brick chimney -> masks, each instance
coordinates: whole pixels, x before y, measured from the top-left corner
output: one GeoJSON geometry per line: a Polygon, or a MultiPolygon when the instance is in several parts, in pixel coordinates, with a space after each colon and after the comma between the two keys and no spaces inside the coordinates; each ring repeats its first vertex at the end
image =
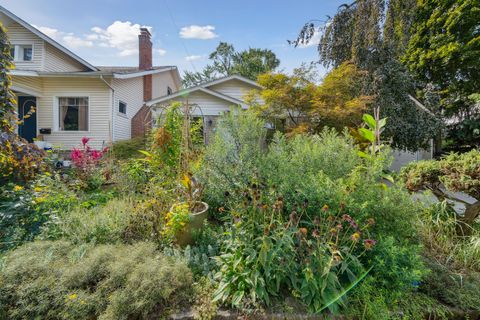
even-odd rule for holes
{"type": "MultiPolygon", "coordinates": [[[[152,48],[151,35],[147,28],[141,28],[139,36],[139,70],[148,70],[152,69],[152,48]]],[[[152,75],[147,75],[143,77],[143,95],[144,101],[152,100],[152,75]]]]}

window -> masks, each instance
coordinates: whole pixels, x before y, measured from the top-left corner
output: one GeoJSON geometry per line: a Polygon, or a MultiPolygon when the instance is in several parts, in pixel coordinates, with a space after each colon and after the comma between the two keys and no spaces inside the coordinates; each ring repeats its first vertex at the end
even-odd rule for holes
{"type": "Polygon", "coordinates": [[[121,101],[119,101],[119,105],[118,112],[124,114],[126,114],[127,104],[121,101]]]}
{"type": "Polygon", "coordinates": [[[32,61],[32,47],[31,45],[29,46],[21,46],[21,50],[23,51],[23,61],[32,61]]]}
{"type": "Polygon", "coordinates": [[[33,57],[33,46],[31,45],[13,45],[11,51],[11,55],[14,61],[32,61],[33,57]]]}
{"type": "Polygon", "coordinates": [[[58,97],[59,113],[59,129],[63,131],[88,131],[88,97],[58,97]]]}
{"type": "Polygon", "coordinates": [[[173,91],[168,85],[167,87],[167,95],[171,95],[173,92],[173,91]]]}

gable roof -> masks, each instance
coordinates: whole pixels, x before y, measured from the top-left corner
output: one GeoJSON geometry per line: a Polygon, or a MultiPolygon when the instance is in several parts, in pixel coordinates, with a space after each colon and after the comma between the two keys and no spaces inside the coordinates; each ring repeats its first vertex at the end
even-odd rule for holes
{"type": "Polygon", "coordinates": [[[214,96],[218,98],[232,103],[236,105],[241,105],[242,107],[246,106],[244,102],[235,98],[220,93],[201,86],[196,86],[198,87],[193,87],[188,89],[184,89],[177,92],[173,94],[163,96],[146,102],[146,106],[151,106],[177,98],[195,92],[202,92],[214,96]]]}
{"type": "Polygon", "coordinates": [[[209,89],[209,87],[225,82],[232,80],[238,80],[242,82],[246,83],[258,88],[262,88],[260,85],[253,81],[244,77],[237,75],[232,75],[222,78],[216,79],[211,81],[205,82],[196,86],[181,90],[175,93],[176,94],[167,95],[147,101],[146,104],[147,106],[151,106],[188,94],[199,91],[216,97],[235,104],[240,105],[244,108],[246,106],[244,102],[240,100],[221,93],[213,90],[209,89]]]}
{"type": "Polygon", "coordinates": [[[95,71],[99,70],[97,68],[75,54],[37,29],[2,6],[0,4],[0,11],[8,17],[28,30],[33,33],[40,38],[56,48],[73,59],[86,67],[91,70],[95,71]]]}
{"type": "Polygon", "coordinates": [[[245,77],[238,75],[232,75],[217,79],[207,82],[200,84],[200,86],[207,87],[213,86],[217,84],[218,84],[232,80],[238,80],[242,82],[246,83],[258,88],[262,88],[258,83],[245,77]]]}
{"type": "Polygon", "coordinates": [[[107,67],[98,67],[103,69],[102,70],[94,71],[74,71],[66,72],[36,71],[10,70],[9,74],[16,76],[21,76],[36,77],[40,76],[45,77],[93,77],[104,76],[116,78],[121,79],[128,79],[141,76],[160,73],[168,71],[176,71],[175,74],[178,74],[178,69],[174,66],[163,66],[161,67],[155,67],[149,70],[141,70],[135,67],[118,67],[123,69],[115,69],[117,67],[113,67],[110,69],[107,67]]]}

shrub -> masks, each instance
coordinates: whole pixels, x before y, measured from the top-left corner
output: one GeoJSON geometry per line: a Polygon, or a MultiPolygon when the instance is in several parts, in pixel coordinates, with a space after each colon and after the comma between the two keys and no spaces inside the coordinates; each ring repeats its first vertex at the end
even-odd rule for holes
{"type": "Polygon", "coordinates": [[[43,231],[42,237],[45,239],[55,239],[64,238],[76,243],[90,242],[97,243],[115,243],[125,240],[127,229],[130,223],[132,215],[135,210],[135,201],[128,199],[112,199],[104,205],[91,208],[76,207],[71,210],[59,212],[46,226],[43,231]]]}
{"type": "Polygon", "coordinates": [[[459,219],[465,225],[462,231],[467,232],[469,228],[480,215],[480,150],[473,150],[467,153],[459,154],[453,153],[438,161],[432,160],[413,163],[403,168],[401,174],[407,188],[412,191],[427,189],[431,190],[441,200],[452,198],[456,201],[455,196],[445,191],[458,192],[463,192],[478,200],[472,204],[467,203],[464,216],[459,219]]]}
{"type": "MultiPolygon", "coordinates": [[[[223,244],[219,258],[220,282],[215,298],[239,306],[250,306],[257,301],[268,303],[274,297],[288,292],[303,301],[311,311],[318,312],[328,307],[334,311],[344,301],[350,285],[362,280],[368,270],[367,278],[375,279],[375,285],[381,290],[409,294],[415,290],[415,285],[425,273],[425,266],[421,263],[419,241],[415,224],[419,208],[399,183],[388,187],[382,182],[391,159],[388,148],[380,148],[377,136],[375,152],[367,156],[356,147],[350,137],[326,129],[319,135],[293,137],[289,139],[278,133],[267,148],[262,146],[263,126],[253,115],[226,115],[217,131],[213,145],[207,147],[204,166],[199,174],[206,187],[207,199],[218,206],[218,215],[227,221],[227,238],[223,244]],[[338,244],[330,238],[330,229],[335,229],[340,219],[343,223],[338,244]],[[281,208],[272,216],[268,212],[254,213],[264,207],[277,206],[281,202],[281,208]],[[298,223],[292,228],[291,215],[298,217],[298,223]],[[358,239],[358,245],[352,245],[352,238],[358,239]],[[378,245],[372,248],[375,239],[378,245]],[[314,227],[319,223],[323,228],[314,227]]],[[[400,300],[393,297],[388,300],[398,304],[400,300]]]]}
{"type": "Polygon", "coordinates": [[[0,317],[11,319],[139,319],[148,319],[161,317],[176,309],[187,301],[189,295],[193,294],[191,273],[184,263],[158,253],[152,244],[140,243],[133,245],[102,245],[98,246],[84,245],[79,247],[63,241],[55,242],[34,242],[21,247],[5,256],[0,276],[0,317]]]}
{"type": "Polygon", "coordinates": [[[138,150],[145,150],[146,142],[144,137],[134,137],[134,138],[127,140],[118,141],[113,144],[110,150],[112,156],[116,159],[120,160],[124,160],[134,158],[138,158],[142,155],[138,150]]]}
{"type": "Polygon", "coordinates": [[[98,189],[105,180],[99,169],[100,161],[103,157],[107,149],[100,150],[92,149],[88,144],[90,139],[86,137],[82,137],[82,148],[73,148],[70,155],[75,168],[75,172],[81,183],[82,189],[93,190],[98,189]]]}
{"type": "Polygon", "coordinates": [[[22,244],[23,242],[33,240],[40,232],[43,225],[60,212],[72,208],[77,205],[79,200],[75,194],[65,186],[59,175],[52,175],[48,174],[38,176],[36,180],[28,184],[24,187],[19,185],[9,184],[0,189],[0,251],[10,249],[22,244]]]}
{"type": "Polygon", "coordinates": [[[45,152],[39,149],[33,144],[27,142],[16,134],[1,131],[0,134],[0,184],[11,182],[24,183],[33,180],[36,174],[40,172],[47,171],[47,166],[43,161],[46,155],[45,152]]]}
{"type": "Polygon", "coordinates": [[[258,173],[259,165],[263,153],[262,148],[265,136],[264,122],[257,118],[253,112],[245,112],[238,109],[233,109],[222,117],[221,117],[217,123],[216,131],[212,141],[207,148],[205,152],[203,165],[198,173],[200,179],[205,185],[205,197],[210,204],[217,207],[221,205],[224,199],[224,192],[236,189],[240,190],[248,186],[251,181],[258,173]]]}

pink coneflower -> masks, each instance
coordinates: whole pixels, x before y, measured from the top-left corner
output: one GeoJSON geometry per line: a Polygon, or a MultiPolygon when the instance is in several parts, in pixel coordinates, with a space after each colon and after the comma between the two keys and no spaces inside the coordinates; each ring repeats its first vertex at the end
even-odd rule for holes
{"type": "Polygon", "coordinates": [[[81,141],[84,146],[89,142],[90,138],[84,137],[83,136],[81,141]]]}
{"type": "Polygon", "coordinates": [[[371,250],[376,243],[376,241],[372,239],[365,239],[364,241],[364,245],[367,250],[371,250]]]}

